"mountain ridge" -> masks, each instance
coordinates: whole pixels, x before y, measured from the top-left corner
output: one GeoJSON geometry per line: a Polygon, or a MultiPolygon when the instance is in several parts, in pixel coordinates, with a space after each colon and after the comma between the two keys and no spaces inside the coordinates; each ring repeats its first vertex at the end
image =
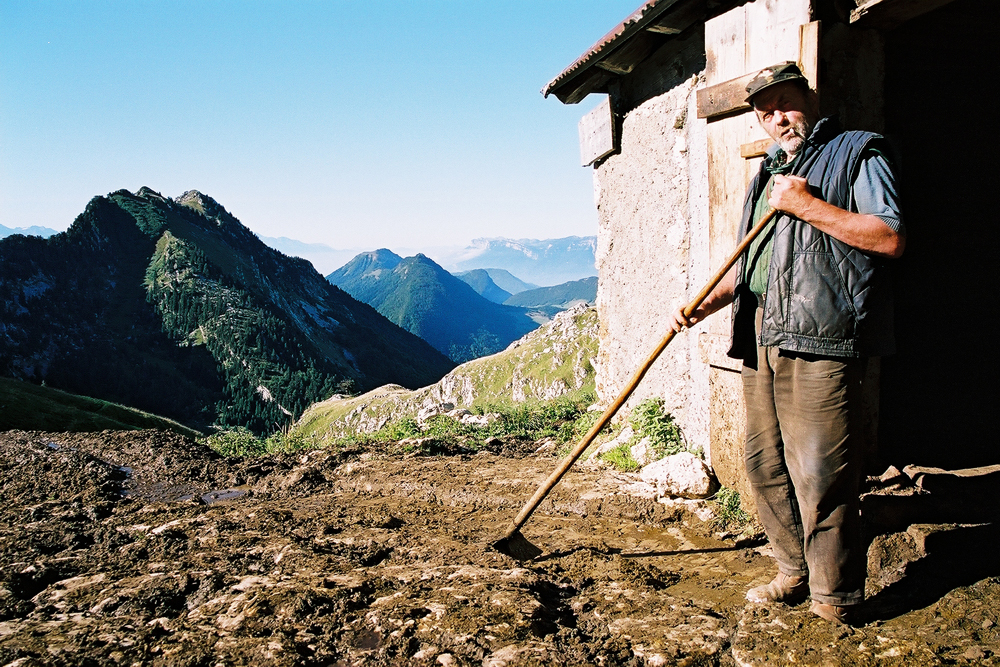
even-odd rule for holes
{"type": "Polygon", "coordinates": [[[201,427],[213,423],[250,426],[261,433],[279,427],[314,401],[346,387],[364,388],[391,382],[417,387],[432,381],[454,366],[443,355],[323,279],[306,260],[288,257],[266,245],[213,198],[194,190],[170,199],[145,186],[134,194],[124,190],[93,198],[67,231],[49,238],[15,236],[0,240],[0,322],[0,373],[143,409],[201,427]]]}

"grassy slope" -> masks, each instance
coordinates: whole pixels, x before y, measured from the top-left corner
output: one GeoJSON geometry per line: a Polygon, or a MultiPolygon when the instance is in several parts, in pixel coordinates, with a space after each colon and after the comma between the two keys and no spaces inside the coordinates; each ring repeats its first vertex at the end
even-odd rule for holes
{"type": "Polygon", "coordinates": [[[86,431],[148,429],[170,430],[191,438],[202,437],[200,433],[171,420],[109,402],[68,393],[62,391],[8,378],[0,378],[0,430],[86,431]]]}
{"type": "Polygon", "coordinates": [[[531,333],[502,352],[462,364],[434,385],[413,391],[394,385],[387,385],[357,397],[335,397],[310,406],[293,428],[293,432],[314,440],[322,441],[360,432],[370,433],[394,421],[414,416],[423,406],[446,402],[468,409],[484,411],[499,403],[512,403],[582,395],[594,392],[594,369],[590,362],[597,352],[597,310],[581,308],[561,314],[550,323],[531,333]]]}

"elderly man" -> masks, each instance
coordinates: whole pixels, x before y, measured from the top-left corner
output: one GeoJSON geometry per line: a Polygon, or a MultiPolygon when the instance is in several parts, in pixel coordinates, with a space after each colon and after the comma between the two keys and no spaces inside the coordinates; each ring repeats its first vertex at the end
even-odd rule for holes
{"type": "Polygon", "coordinates": [[[884,139],[869,132],[842,132],[833,118],[819,118],[817,96],[794,63],[782,63],[761,71],[747,87],[748,98],[764,130],[776,141],[748,189],[741,222],[743,236],[773,208],[780,212],[705,302],[687,319],[681,310],[673,315],[672,329],[679,331],[729,304],[734,304],[731,356],[742,360],[747,420],[745,460],[757,507],[778,565],[774,581],[747,591],[749,601],[797,603],[811,595],[813,613],[834,622],[851,622],[855,606],[863,600],[866,560],[860,539],[859,486],[861,473],[860,392],[868,358],[893,352],[892,307],[886,265],[904,251],[905,235],[900,218],[894,178],[886,157],[884,139]]]}

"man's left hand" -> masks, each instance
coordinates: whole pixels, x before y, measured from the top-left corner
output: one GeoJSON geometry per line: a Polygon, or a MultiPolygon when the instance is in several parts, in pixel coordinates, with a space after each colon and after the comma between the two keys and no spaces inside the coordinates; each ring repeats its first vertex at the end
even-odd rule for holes
{"type": "Polygon", "coordinates": [[[774,178],[774,184],[768,200],[769,205],[773,208],[790,214],[801,219],[806,219],[808,210],[817,199],[810,193],[810,187],[806,179],[798,176],[789,176],[777,174],[774,178]]]}

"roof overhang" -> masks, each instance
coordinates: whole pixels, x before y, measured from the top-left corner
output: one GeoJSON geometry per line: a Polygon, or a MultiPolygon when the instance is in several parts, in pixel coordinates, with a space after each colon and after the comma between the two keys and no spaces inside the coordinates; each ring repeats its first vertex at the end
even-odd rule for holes
{"type": "Polygon", "coordinates": [[[609,83],[630,72],[641,62],[664,43],[696,23],[705,19],[707,14],[707,0],[649,0],[603,37],[579,58],[545,86],[541,91],[546,97],[553,93],[562,103],[577,103],[593,92],[607,92],[609,83]]]}

